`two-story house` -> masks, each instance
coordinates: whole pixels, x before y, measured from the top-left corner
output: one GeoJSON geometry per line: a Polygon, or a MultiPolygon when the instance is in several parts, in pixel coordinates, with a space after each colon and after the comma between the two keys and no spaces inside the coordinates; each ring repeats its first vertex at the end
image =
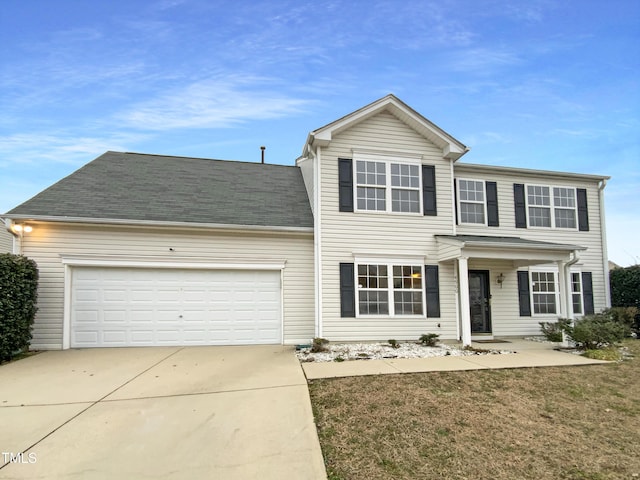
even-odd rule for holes
{"type": "Polygon", "coordinates": [[[335,341],[414,339],[425,333],[438,333],[442,339],[459,339],[466,345],[473,339],[539,334],[539,322],[587,314],[609,306],[603,189],[609,177],[467,164],[459,160],[469,149],[391,94],[309,134],[296,167],[109,152],[4,215],[8,229],[16,235],[16,250],[36,260],[41,270],[40,308],[34,329],[34,348],[59,348],[98,346],[278,343],[306,343],[316,335],[335,341]]]}

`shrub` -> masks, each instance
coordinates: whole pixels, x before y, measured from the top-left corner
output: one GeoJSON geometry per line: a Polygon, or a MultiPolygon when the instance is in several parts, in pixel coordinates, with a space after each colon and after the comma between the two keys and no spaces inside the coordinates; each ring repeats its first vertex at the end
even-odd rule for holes
{"type": "Polygon", "coordinates": [[[38,274],[36,263],[32,260],[20,255],[8,254],[0,254],[0,361],[10,360],[16,354],[28,348],[32,335],[31,331],[36,311],[37,296],[38,274]]]}
{"type": "Polygon", "coordinates": [[[437,344],[440,335],[432,333],[427,333],[429,334],[424,334],[420,336],[419,341],[419,343],[423,345],[424,346],[435,347],[437,344]]]}
{"type": "Polygon", "coordinates": [[[330,342],[326,339],[317,337],[313,339],[313,340],[311,348],[311,352],[314,353],[326,352],[329,349],[325,346],[330,342]]]}
{"type": "Polygon", "coordinates": [[[388,340],[388,342],[392,348],[396,349],[400,347],[400,345],[397,340],[393,339],[388,340]]]}
{"type": "Polygon", "coordinates": [[[632,328],[636,322],[640,309],[634,306],[629,306],[627,307],[613,307],[602,312],[606,315],[613,321],[624,325],[629,328],[632,328]]]}
{"type": "Polygon", "coordinates": [[[541,328],[541,332],[548,341],[555,342],[563,342],[563,337],[562,333],[570,324],[570,320],[566,319],[559,319],[558,322],[538,322],[541,328]]]}
{"type": "Polygon", "coordinates": [[[623,340],[629,333],[629,328],[622,324],[612,320],[608,315],[602,314],[595,314],[586,316],[579,320],[577,320],[573,326],[568,325],[565,330],[570,339],[575,343],[578,348],[586,350],[598,349],[613,345],[623,340]]]}

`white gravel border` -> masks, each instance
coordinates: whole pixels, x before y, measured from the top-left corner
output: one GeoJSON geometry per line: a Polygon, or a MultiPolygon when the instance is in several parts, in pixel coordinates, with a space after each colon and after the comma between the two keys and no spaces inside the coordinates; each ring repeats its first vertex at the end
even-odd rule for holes
{"type": "Polygon", "coordinates": [[[476,350],[466,350],[444,344],[439,344],[435,347],[429,347],[416,343],[415,342],[399,343],[399,348],[394,348],[386,343],[377,343],[365,344],[361,343],[329,344],[325,345],[326,352],[311,353],[311,348],[304,348],[297,351],[296,356],[302,362],[319,362],[342,361],[396,358],[423,358],[447,356],[463,356],[497,354],[510,354],[515,352],[507,350],[482,349],[482,351],[476,350]]]}

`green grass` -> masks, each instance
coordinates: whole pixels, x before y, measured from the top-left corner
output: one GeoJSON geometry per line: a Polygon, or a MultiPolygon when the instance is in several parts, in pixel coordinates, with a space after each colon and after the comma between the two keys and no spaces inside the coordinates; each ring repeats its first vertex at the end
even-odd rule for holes
{"type": "Polygon", "coordinates": [[[625,345],[635,358],[606,365],[428,373],[326,379],[310,382],[310,391],[320,439],[330,480],[368,479],[573,479],[602,480],[640,478],[640,382],[638,378],[640,363],[640,340],[627,340],[625,345]]]}

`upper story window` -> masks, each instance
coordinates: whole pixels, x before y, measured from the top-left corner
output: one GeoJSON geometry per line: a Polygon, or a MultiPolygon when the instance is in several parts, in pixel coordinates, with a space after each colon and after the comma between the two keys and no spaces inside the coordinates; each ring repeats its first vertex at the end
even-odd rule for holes
{"type": "Polygon", "coordinates": [[[357,210],[379,211],[409,213],[421,213],[422,204],[420,195],[421,189],[421,180],[420,169],[418,165],[380,161],[371,161],[359,160],[355,162],[356,178],[356,202],[357,210]]]}
{"type": "Polygon", "coordinates": [[[464,223],[486,225],[485,181],[458,179],[458,197],[459,205],[460,223],[464,223]]]}
{"type": "Polygon", "coordinates": [[[530,227],[561,228],[576,229],[577,225],[576,192],[575,188],[565,187],[555,187],[535,185],[527,185],[527,193],[528,219],[530,227]]]}

